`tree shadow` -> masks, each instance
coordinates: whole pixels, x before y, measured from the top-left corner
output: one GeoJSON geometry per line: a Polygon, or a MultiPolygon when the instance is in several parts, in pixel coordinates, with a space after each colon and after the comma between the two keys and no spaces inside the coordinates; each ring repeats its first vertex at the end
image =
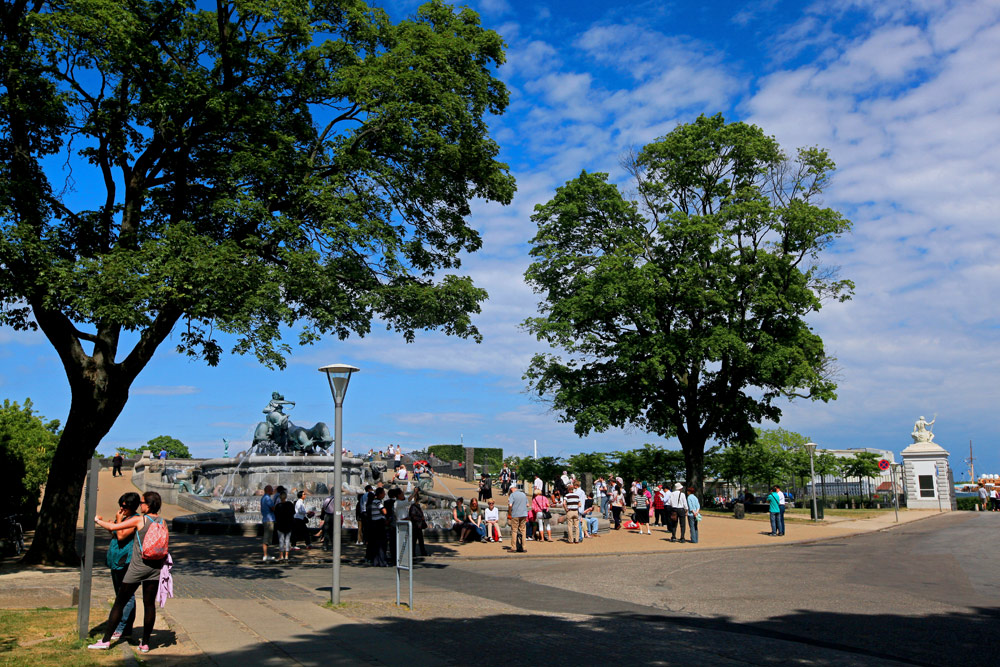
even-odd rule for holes
{"type": "MultiPolygon", "coordinates": [[[[418,664],[487,665],[515,662],[547,664],[555,659],[564,664],[587,664],[604,655],[618,663],[646,665],[669,664],[750,664],[773,665],[793,663],[813,665],[953,665],[963,656],[977,662],[1000,651],[1000,633],[994,632],[1000,613],[994,608],[980,608],[968,613],[949,613],[914,616],[796,610],[763,622],[739,623],[726,616],[711,618],[678,615],[650,609],[650,613],[628,612],[589,613],[579,609],[566,609],[567,617],[519,612],[478,615],[469,618],[439,617],[376,616],[313,633],[305,633],[269,644],[270,651],[305,665],[338,664],[338,659],[418,664]]],[[[245,649],[211,657],[220,664],[261,661],[261,646],[249,641],[245,649]]],[[[317,607],[316,615],[329,612],[317,607]]]]}

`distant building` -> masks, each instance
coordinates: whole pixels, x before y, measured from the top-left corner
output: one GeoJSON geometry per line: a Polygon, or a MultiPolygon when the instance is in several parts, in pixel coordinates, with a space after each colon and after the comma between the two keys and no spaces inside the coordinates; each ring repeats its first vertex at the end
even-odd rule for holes
{"type": "MultiPolygon", "coordinates": [[[[847,478],[835,475],[817,476],[817,493],[825,485],[827,494],[837,495],[844,494],[855,496],[866,495],[877,493],[891,493],[892,485],[892,479],[890,470],[886,470],[876,477],[862,480],[847,478]]],[[[839,458],[854,458],[855,454],[863,452],[876,454],[879,459],[887,459],[891,464],[895,462],[895,457],[892,451],[876,448],[850,448],[846,449],[818,449],[816,453],[827,452],[839,458]]],[[[898,493],[903,493],[901,480],[896,479],[898,493]]],[[[807,493],[811,491],[811,486],[807,484],[807,493]]]]}

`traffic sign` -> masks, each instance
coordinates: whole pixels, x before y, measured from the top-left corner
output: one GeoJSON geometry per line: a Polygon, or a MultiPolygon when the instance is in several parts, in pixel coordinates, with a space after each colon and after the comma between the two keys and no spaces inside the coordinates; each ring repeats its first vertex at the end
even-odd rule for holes
{"type": "Polygon", "coordinates": [[[890,463],[887,459],[882,459],[878,461],[878,466],[880,470],[885,471],[889,469],[890,467],[890,463]]]}

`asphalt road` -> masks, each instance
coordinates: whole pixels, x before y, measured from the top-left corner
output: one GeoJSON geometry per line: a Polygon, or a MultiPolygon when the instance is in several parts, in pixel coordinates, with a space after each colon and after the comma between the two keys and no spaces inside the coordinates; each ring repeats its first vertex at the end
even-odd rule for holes
{"type": "MultiPolygon", "coordinates": [[[[581,664],[604,656],[644,665],[697,661],[710,664],[911,664],[940,665],[990,663],[1000,654],[1000,513],[961,513],[944,514],[888,531],[823,542],[746,549],[704,550],[635,556],[552,559],[519,559],[513,555],[500,560],[435,562],[416,571],[418,605],[421,591],[450,591],[483,601],[483,611],[466,619],[412,622],[392,621],[394,631],[418,643],[444,636],[443,646],[454,651],[470,650],[468,659],[479,664],[497,664],[520,654],[529,659],[581,664]],[[470,638],[489,636],[502,643],[516,637],[517,651],[477,654],[470,638]],[[507,610],[502,613],[489,612],[490,602],[507,610]]],[[[385,569],[344,568],[345,600],[385,590],[393,575],[385,569]]],[[[329,582],[322,570],[301,573],[300,584],[329,582]]]]}

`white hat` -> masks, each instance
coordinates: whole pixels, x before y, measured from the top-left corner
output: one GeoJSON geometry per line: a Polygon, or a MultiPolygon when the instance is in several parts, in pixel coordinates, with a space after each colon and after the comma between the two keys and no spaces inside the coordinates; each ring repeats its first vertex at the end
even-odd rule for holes
{"type": "Polygon", "coordinates": [[[678,483],[675,483],[673,488],[674,488],[675,491],[681,490],[683,489],[683,485],[681,483],[677,482],[678,483]]]}

